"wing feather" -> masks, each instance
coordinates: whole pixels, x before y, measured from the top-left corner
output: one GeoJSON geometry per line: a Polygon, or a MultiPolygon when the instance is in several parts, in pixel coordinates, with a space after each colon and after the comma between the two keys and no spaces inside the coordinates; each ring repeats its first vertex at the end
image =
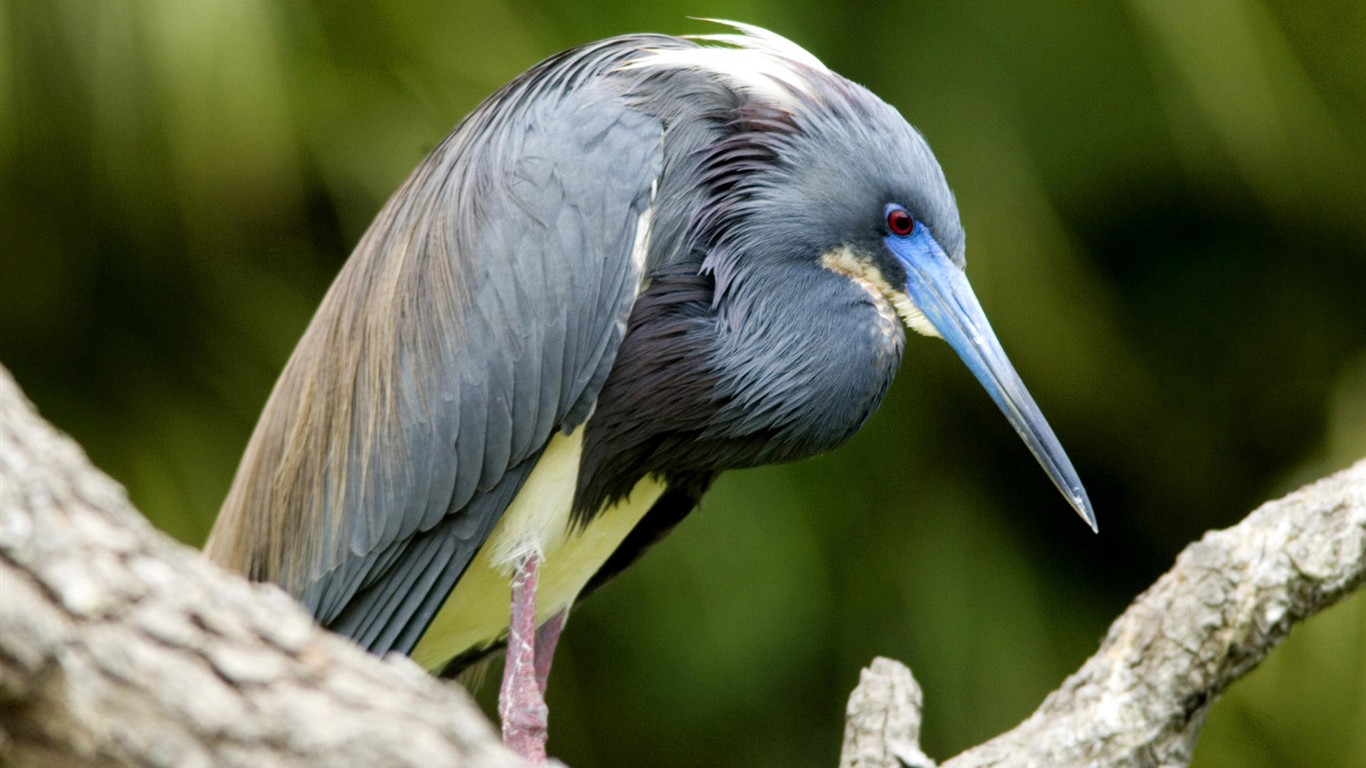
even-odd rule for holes
{"type": "Polygon", "coordinates": [[[681,45],[676,40],[624,37],[576,49],[542,63],[483,103],[419,166],[381,212],[328,293],[266,406],[206,550],[215,560],[250,576],[283,584],[326,623],[377,650],[409,650],[497,521],[555,430],[570,430],[586,417],[616,353],[641,274],[631,248],[661,168],[663,124],[627,104],[621,93],[622,65],[648,45],[681,45]]]}

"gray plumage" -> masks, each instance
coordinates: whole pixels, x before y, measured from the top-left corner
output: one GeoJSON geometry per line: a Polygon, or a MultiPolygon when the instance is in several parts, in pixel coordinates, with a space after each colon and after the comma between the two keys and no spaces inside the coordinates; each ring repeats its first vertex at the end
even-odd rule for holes
{"type": "Polygon", "coordinates": [[[905,285],[904,268],[882,251],[884,203],[895,199],[912,211],[961,268],[964,237],[951,193],[927,145],[897,112],[867,91],[761,37],[741,43],[774,61],[785,80],[695,64],[688,57],[700,43],[664,36],[629,36],[583,46],[540,63],[484,102],[427,158],[385,206],[330,290],[271,396],[206,550],[215,560],[254,578],[281,583],[328,625],[377,652],[411,649],[522,486],[554,433],[586,429],[573,513],[581,527],[646,476],[659,476],[671,489],[591,583],[599,584],[682,518],[718,471],[800,458],[829,449],[851,436],[880,403],[902,354],[902,327],[866,286],[823,265],[822,255],[850,247],[891,284],[905,285]]]}

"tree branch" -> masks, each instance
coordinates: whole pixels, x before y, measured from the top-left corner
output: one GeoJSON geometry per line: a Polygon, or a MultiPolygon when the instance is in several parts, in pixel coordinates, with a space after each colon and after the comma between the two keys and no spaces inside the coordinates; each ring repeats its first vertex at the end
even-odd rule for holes
{"type": "MultiPolygon", "coordinates": [[[[128,503],[120,487],[89,464],[78,447],[39,418],[6,371],[0,367],[0,707],[0,756],[17,766],[454,766],[520,766],[461,688],[440,682],[401,656],[381,661],[318,628],[285,594],[272,586],[247,584],[153,530],[128,503]]],[[[1205,712],[1215,696],[1257,664],[1297,624],[1366,582],[1366,465],[1365,461],[1258,509],[1236,527],[1208,534],[1180,555],[1175,566],[1113,623],[1099,651],[1018,727],[945,763],[944,768],[991,766],[1175,766],[1188,764],[1205,712]]],[[[920,693],[908,669],[879,658],[852,696],[841,767],[933,766],[919,750],[920,693]]]]}
{"type": "Polygon", "coordinates": [[[121,487],[90,465],[79,448],[40,419],[7,372],[0,366],[0,665],[0,759],[0,763],[22,766],[366,766],[469,766],[503,768],[526,765],[504,749],[483,715],[459,686],[440,682],[403,657],[381,660],[322,630],[286,594],[272,586],[249,584],[212,566],[195,552],[159,534],[130,506],[121,487]]]}
{"type": "MultiPolygon", "coordinates": [[[[1366,465],[1365,461],[1262,506],[1233,528],[1210,532],[1180,553],[1173,568],[1144,593],[1112,624],[1099,650],[1020,726],[945,763],[942,768],[970,768],[1015,766],[1128,768],[1188,765],[1208,707],[1232,682],[1251,671],[1301,621],[1330,606],[1366,582],[1366,465]]],[[[908,669],[896,662],[878,658],[851,698],[842,768],[864,768],[933,765],[917,761],[921,698],[908,669]]]]}

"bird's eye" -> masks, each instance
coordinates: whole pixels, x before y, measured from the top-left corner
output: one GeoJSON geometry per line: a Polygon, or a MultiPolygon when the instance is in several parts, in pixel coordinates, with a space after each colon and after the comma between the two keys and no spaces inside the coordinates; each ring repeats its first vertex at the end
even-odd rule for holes
{"type": "Polygon", "coordinates": [[[894,235],[902,237],[909,236],[915,228],[915,220],[906,210],[898,206],[893,206],[888,210],[886,218],[888,230],[894,235]]]}

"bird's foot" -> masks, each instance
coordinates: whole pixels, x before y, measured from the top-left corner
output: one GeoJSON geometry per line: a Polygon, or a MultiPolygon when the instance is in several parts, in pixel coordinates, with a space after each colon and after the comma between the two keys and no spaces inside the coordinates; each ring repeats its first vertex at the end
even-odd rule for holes
{"type": "Polygon", "coordinates": [[[512,603],[507,648],[507,657],[499,699],[499,708],[504,744],[528,761],[539,766],[545,762],[548,719],[548,711],[537,676],[536,645],[535,598],[539,559],[531,554],[518,563],[513,574],[511,589],[512,603]]]}
{"type": "Polygon", "coordinates": [[[533,676],[522,675],[512,686],[504,685],[499,708],[503,739],[506,746],[529,762],[539,765],[545,762],[548,719],[548,709],[533,676]]]}

